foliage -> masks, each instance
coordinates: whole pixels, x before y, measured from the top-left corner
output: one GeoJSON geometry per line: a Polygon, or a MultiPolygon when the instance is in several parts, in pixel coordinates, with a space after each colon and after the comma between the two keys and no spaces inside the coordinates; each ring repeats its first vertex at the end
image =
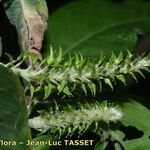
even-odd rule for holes
{"type": "Polygon", "coordinates": [[[81,52],[83,56],[88,56],[86,57],[95,58],[99,56],[101,50],[109,59],[112,50],[117,55],[122,51],[130,50],[134,51],[135,49],[139,34],[142,34],[150,31],[150,17],[149,19],[150,14],[149,7],[150,9],[150,4],[148,1],[136,0],[123,0],[119,3],[112,2],[111,0],[82,0],[78,1],[74,1],[63,6],[51,15],[49,21],[49,27],[46,33],[46,38],[47,50],[51,43],[56,51],[59,44],[62,46],[65,52],[62,54],[66,55],[69,53],[74,53],[74,51],[77,53],[81,52]]]}
{"type": "MultiPolygon", "coordinates": [[[[26,145],[26,141],[31,138],[29,127],[27,123],[28,121],[28,117],[26,109],[25,99],[23,94],[23,90],[17,78],[11,71],[0,65],[0,139],[6,141],[15,141],[16,143],[17,144],[13,146],[13,145],[8,146],[7,149],[16,150],[25,149],[23,150],[28,150],[31,149],[27,146],[26,145]],[[25,144],[19,144],[19,142],[23,142],[25,144]]],[[[4,149],[7,147],[6,146],[2,144],[0,148],[0,149],[4,149]]]]}
{"type": "MultiPolygon", "coordinates": [[[[140,138],[131,140],[128,140],[126,139],[124,144],[127,150],[128,149],[134,150],[139,149],[143,149],[148,150],[150,146],[149,139],[150,128],[149,127],[150,122],[149,119],[150,112],[149,109],[148,109],[137,102],[132,100],[133,99],[129,99],[129,102],[124,103],[122,107],[122,111],[124,112],[124,116],[122,121],[123,125],[127,127],[130,126],[136,127],[140,132],[143,132],[143,134],[140,138]]],[[[137,98],[136,99],[137,101],[137,98]]]]}

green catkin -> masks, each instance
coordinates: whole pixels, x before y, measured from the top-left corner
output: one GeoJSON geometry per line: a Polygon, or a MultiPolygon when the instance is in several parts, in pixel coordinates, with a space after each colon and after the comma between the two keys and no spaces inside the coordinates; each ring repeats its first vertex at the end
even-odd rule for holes
{"type": "Polygon", "coordinates": [[[29,119],[29,125],[30,127],[40,131],[43,132],[49,131],[53,133],[57,133],[57,131],[60,131],[61,134],[67,133],[69,135],[73,134],[76,131],[80,134],[84,132],[93,124],[95,124],[95,128],[96,128],[98,123],[101,121],[108,123],[111,122],[115,122],[120,121],[123,115],[120,109],[117,107],[110,105],[109,105],[105,102],[104,102],[101,104],[97,103],[91,104],[79,104],[81,105],[79,109],[76,109],[71,106],[69,106],[66,108],[62,110],[56,109],[58,110],[52,111],[52,110],[48,112],[45,111],[41,113],[38,117],[36,117],[29,119]]]}
{"type": "Polygon", "coordinates": [[[15,61],[15,60],[5,65],[5,66],[10,68],[14,73],[20,76],[28,82],[27,88],[32,92],[31,96],[32,95],[40,90],[44,90],[44,99],[48,98],[52,91],[56,91],[59,93],[63,93],[66,95],[71,96],[76,88],[83,90],[86,95],[89,89],[94,96],[97,90],[94,81],[98,81],[101,89],[103,84],[106,84],[110,86],[113,91],[113,82],[119,80],[125,84],[126,84],[125,75],[131,75],[136,81],[136,74],[140,74],[144,77],[142,70],[150,71],[149,69],[150,65],[150,55],[144,56],[145,55],[134,57],[129,51],[124,58],[122,51],[117,58],[113,53],[109,61],[107,61],[101,56],[100,60],[95,63],[91,63],[81,55],[75,55],[75,57],[70,57],[69,61],[63,61],[61,49],[57,57],[55,56],[52,48],[50,49],[50,55],[41,62],[42,63],[35,62],[35,64],[31,65],[24,69],[21,68],[21,64],[25,61],[28,55],[24,54],[15,61]]]}
{"type": "MultiPolygon", "coordinates": [[[[15,74],[23,78],[27,83],[26,88],[31,92],[31,99],[37,91],[44,90],[44,99],[48,98],[53,91],[57,91],[58,94],[62,92],[66,95],[71,96],[76,88],[83,90],[86,95],[89,89],[94,96],[97,90],[94,81],[97,80],[101,88],[103,84],[108,84],[113,90],[113,82],[119,80],[125,84],[126,84],[125,75],[131,75],[137,81],[136,74],[140,74],[144,77],[142,70],[145,70],[149,72],[150,62],[150,55],[144,56],[134,56],[129,52],[124,56],[122,51],[117,58],[113,53],[109,61],[105,60],[103,56],[101,56],[100,60],[95,63],[93,62],[91,63],[80,54],[80,55],[75,54],[75,58],[70,56],[68,61],[64,61],[62,57],[62,53],[61,49],[57,57],[55,56],[52,48],[51,47],[49,56],[40,62],[38,60],[34,60],[34,64],[32,64],[23,69],[21,66],[26,61],[29,56],[27,53],[23,54],[16,59],[18,60],[12,60],[7,64],[0,64],[6,67],[11,69],[15,74]]],[[[39,116],[29,119],[29,123],[30,127],[45,133],[47,131],[54,133],[59,133],[60,136],[65,133],[67,133],[67,135],[71,135],[75,132],[82,133],[86,131],[93,124],[95,124],[95,129],[101,120],[107,123],[111,122],[115,122],[120,121],[123,115],[121,111],[118,107],[111,106],[104,103],[100,104],[96,103],[94,104],[89,104],[83,105],[78,109],[73,108],[72,106],[68,107],[63,110],[56,109],[55,111],[44,111],[39,114],[39,116]]]]}

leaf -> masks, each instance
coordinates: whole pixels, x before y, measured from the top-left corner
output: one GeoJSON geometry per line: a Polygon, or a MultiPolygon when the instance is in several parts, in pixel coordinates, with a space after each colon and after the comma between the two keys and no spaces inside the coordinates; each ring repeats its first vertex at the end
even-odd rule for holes
{"type": "Polygon", "coordinates": [[[106,148],[107,144],[106,142],[101,142],[97,143],[94,149],[95,150],[104,150],[106,148]]]}
{"type": "Polygon", "coordinates": [[[122,122],[123,124],[127,126],[130,125],[134,126],[143,131],[145,136],[149,136],[150,130],[149,126],[150,124],[149,115],[150,117],[150,112],[147,108],[143,106],[139,103],[131,99],[128,100],[131,100],[127,103],[126,103],[121,107],[124,114],[124,116],[122,122]]]}
{"type": "Polygon", "coordinates": [[[149,150],[150,148],[150,140],[147,138],[139,138],[141,139],[132,140],[125,143],[126,145],[127,150],[149,150]]]}
{"type": "Polygon", "coordinates": [[[42,46],[42,43],[44,32],[47,26],[48,12],[45,0],[4,0],[4,2],[3,2],[6,13],[11,23],[16,27],[18,34],[19,38],[20,46],[22,50],[40,50],[42,46]]]}
{"type": "Polygon", "coordinates": [[[23,94],[23,90],[18,80],[11,71],[7,70],[7,69],[0,65],[0,139],[2,140],[11,141],[15,141],[17,145],[13,146],[5,146],[1,145],[0,149],[22,150],[27,150],[31,149],[27,146],[26,145],[26,141],[31,139],[30,131],[28,126],[27,107],[26,109],[25,99],[23,94]],[[20,142],[23,142],[23,144],[20,144],[20,142]]]}
{"type": "Polygon", "coordinates": [[[137,35],[146,31],[150,31],[150,17],[149,19],[150,13],[150,2],[148,1],[137,0],[137,1],[133,0],[129,0],[123,1],[119,4],[108,0],[81,0],[79,1],[74,1],[62,7],[53,13],[50,17],[49,24],[49,28],[46,34],[47,47],[49,47],[51,43],[56,50],[60,44],[64,51],[65,49],[64,55],[70,53],[74,53],[74,51],[77,53],[81,52],[85,56],[99,58],[100,52],[104,51],[103,52],[105,56],[110,56],[113,50],[117,55],[121,50],[126,51],[127,49],[134,50],[136,43],[138,38],[137,35]]]}
{"type": "Polygon", "coordinates": [[[149,140],[150,132],[150,121],[149,116],[150,118],[150,112],[147,108],[143,106],[139,103],[131,99],[129,99],[129,102],[127,102],[121,107],[124,114],[122,122],[124,126],[128,127],[129,126],[133,126],[140,130],[144,132],[144,134],[141,138],[130,140],[126,140],[124,143],[126,149],[129,150],[149,150],[150,146],[150,138],[149,140]]]}

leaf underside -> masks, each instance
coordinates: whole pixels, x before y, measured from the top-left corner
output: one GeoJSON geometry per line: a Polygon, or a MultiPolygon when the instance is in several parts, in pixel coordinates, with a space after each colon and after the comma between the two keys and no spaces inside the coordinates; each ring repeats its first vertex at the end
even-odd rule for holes
{"type": "Polygon", "coordinates": [[[47,26],[48,12],[45,0],[8,0],[10,1],[5,1],[3,2],[6,13],[11,23],[16,27],[18,34],[21,50],[33,50],[33,51],[37,50],[39,51],[41,49],[42,45],[43,38],[45,30],[47,26]]]}

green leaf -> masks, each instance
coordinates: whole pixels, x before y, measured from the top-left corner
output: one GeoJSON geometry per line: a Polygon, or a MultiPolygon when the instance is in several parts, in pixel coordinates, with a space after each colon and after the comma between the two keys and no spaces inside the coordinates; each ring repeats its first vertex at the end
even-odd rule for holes
{"type": "Polygon", "coordinates": [[[144,132],[144,136],[147,136],[148,138],[150,131],[150,127],[149,129],[150,122],[150,118],[149,120],[150,113],[149,109],[148,109],[139,103],[131,99],[130,100],[130,101],[126,103],[121,107],[124,114],[124,116],[122,122],[125,126],[131,125],[137,127],[138,129],[143,131],[144,132]]]}
{"type": "Polygon", "coordinates": [[[101,142],[97,143],[94,149],[95,150],[104,150],[106,148],[107,144],[106,142],[101,142]]]}
{"type": "Polygon", "coordinates": [[[39,50],[41,49],[44,32],[47,26],[48,12],[45,0],[4,0],[3,2],[6,13],[10,21],[16,28],[18,33],[20,45],[22,50],[39,50]]]}
{"type": "Polygon", "coordinates": [[[127,150],[149,150],[150,148],[150,139],[146,138],[139,138],[141,139],[131,140],[125,143],[126,145],[127,150]]]}
{"type": "Polygon", "coordinates": [[[148,1],[137,0],[137,1],[133,0],[129,0],[123,1],[119,4],[108,0],[82,0],[78,1],[74,1],[62,7],[53,13],[50,17],[49,24],[49,28],[46,34],[47,47],[49,47],[51,43],[56,50],[60,44],[64,51],[65,49],[64,55],[75,52],[77,53],[81,52],[85,56],[99,58],[100,52],[103,51],[104,55],[109,56],[111,55],[112,49],[117,55],[121,50],[123,51],[129,49],[134,50],[138,37],[137,35],[146,31],[150,31],[150,25],[149,27],[150,21],[150,2],[148,1]]]}
{"type": "Polygon", "coordinates": [[[31,139],[30,131],[28,125],[28,118],[24,95],[23,94],[23,90],[18,80],[14,74],[9,70],[0,65],[0,139],[6,141],[15,141],[14,143],[14,145],[16,141],[16,145],[14,146],[3,146],[1,143],[0,149],[23,150],[27,150],[31,149],[27,146],[26,145],[26,141],[31,139]],[[23,142],[23,144],[20,144],[20,142],[23,142]]]}
{"type": "Polygon", "coordinates": [[[126,149],[129,150],[149,150],[150,146],[150,138],[149,140],[150,132],[150,121],[149,116],[150,118],[150,112],[147,108],[143,106],[139,103],[135,101],[130,99],[129,102],[127,102],[121,107],[124,114],[122,122],[124,126],[128,127],[129,126],[133,126],[137,128],[138,130],[143,131],[144,135],[140,138],[131,140],[126,140],[124,143],[126,149]]]}

